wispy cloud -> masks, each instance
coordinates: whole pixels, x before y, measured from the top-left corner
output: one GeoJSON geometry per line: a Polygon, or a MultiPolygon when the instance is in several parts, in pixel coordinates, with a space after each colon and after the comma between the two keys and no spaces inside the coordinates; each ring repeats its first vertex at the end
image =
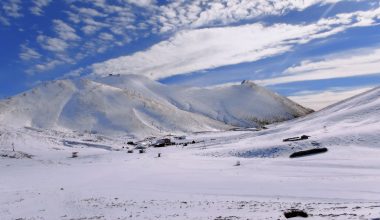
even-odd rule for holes
{"type": "Polygon", "coordinates": [[[39,72],[43,71],[47,71],[52,69],[59,65],[63,64],[64,62],[60,60],[50,60],[42,64],[37,64],[35,68],[29,72],[29,73],[33,74],[33,70],[39,71],[39,72]]]}
{"type": "Polygon", "coordinates": [[[353,50],[327,56],[314,61],[312,60],[306,60],[300,63],[299,65],[288,68],[282,76],[270,79],[259,81],[259,83],[266,85],[287,83],[291,82],[326,79],[347,77],[364,75],[375,74],[380,74],[380,48],[365,48],[367,49],[353,50]]]}
{"type": "Polygon", "coordinates": [[[80,38],[76,33],[75,29],[63,21],[61,20],[53,20],[54,28],[55,31],[59,38],[63,40],[70,41],[74,40],[75,41],[80,39],[80,38]]]}
{"type": "Polygon", "coordinates": [[[79,7],[80,8],[76,7],[72,7],[75,8],[80,14],[80,16],[87,17],[104,17],[107,15],[103,13],[102,13],[99,11],[93,8],[79,7]]]}
{"type": "Polygon", "coordinates": [[[53,1],[51,0],[33,0],[29,1],[15,0],[2,0],[0,6],[0,24],[6,25],[7,26],[11,26],[11,21],[15,19],[20,19],[18,18],[24,17],[26,12],[23,9],[25,3],[31,4],[30,8],[29,6],[29,11],[32,15],[39,16],[43,14],[43,9],[47,6],[53,1]]]}
{"type": "Polygon", "coordinates": [[[255,61],[266,57],[280,54],[289,51],[297,45],[307,43],[312,40],[325,38],[353,27],[368,25],[375,25],[375,20],[380,14],[380,7],[379,9],[363,12],[358,12],[346,14],[339,14],[333,17],[322,19],[315,23],[302,25],[278,24],[270,26],[265,26],[261,24],[255,24],[232,27],[208,28],[193,30],[189,30],[180,32],[170,39],[159,43],[151,47],[150,49],[127,56],[121,57],[93,65],[94,74],[101,75],[110,73],[131,74],[142,74],[155,79],[166,77],[178,74],[186,73],[228,65],[255,61]],[[366,20],[365,24],[362,20],[366,20]]]}
{"type": "MultiPolygon", "coordinates": [[[[67,0],[69,10],[65,12],[68,18],[55,19],[51,21],[52,26],[51,28],[52,32],[48,31],[44,31],[50,34],[45,34],[41,30],[35,40],[39,44],[39,48],[29,48],[38,53],[45,55],[38,57],[41,59],[33,61],[35,64],[29,68],[28,72],[31,73],[41,72],[52,69],[59,65],[74,63],[89,56],[93,56],[99,53],[102,53],[111,48],[117,46],[121,46],[129,42],[130,38],[127,35],[128,26],[133,26],[134,16],[129,6],[120,1],[110,4],[106,1],[100,0],[93,1],[67,0]],[[119,28],[117,34],[114,33],[116,28],[119,28]],[[124,16],[123,20],[116,18],[124,16]],[[127,17],[125,13],[129,13],[127,17]]],[[[20,57],[26,58],[26,53],[22,50],[20,57]]]]}
{"type": "Polygon", "coordinates": [[[21,0],[4,0],[6,1],[2,2],[2,9],[3,9],[5,14],[10,17],[14,17],[15,18],[23,16],[21,13],[22,4],[21,0]]]}
{"type": "Polygon", "coordinates": [[[0,15],[0,24],[1,24],[5,26],[10,26],[10,21],[5,17],[1,15],[1,12],[0,15]]]}
{"type": "Polygon", "coordinates": [[[99,36],[99,38],[105,41],[110,41],[114,40],[114,36],[112,34],[106,33],[100,33],[99,36]]]}
{"type": "Polygon", "coordinates": [[[23,17],[23,14],[21,12],[22,7],[22,3],[21,0],[3,0],[0,5],[0,24],[6,26],[11,26],[11,20],[14,19],[18,18],[23,17]]]}
{"type": "Polygon", "coordinates": [[[41,47],[49,51],[54,52],[64,52],[69,46],[70,45],[63,40],[59,38],[48,37],[48,36],[43,35],[39,35],[37,38],[37,42],[40,43],[41,47]]]}
{"type": "Polygon", "coordinates": [[[152,7],[156,6],[156,0],[126,0],[126,2],[133,4],[140,7],[152,8],[152,7]]]}
{"type": "Polygon", "coordinates": [[[78,45],[78,43],[81,39],[81,37],[77,35],[76,30],[64,21],[56,19],[52,21],[53,25],[52,30],[54,34],[51,36],[41,34],[36,37],[36,41],[39,45],[38,49],[31,48],[21,44],[21,51],[19,56],[22,60],[27,61],[33,60],[33,66],[29,68],[26,72],[31,75],[37,73],[46,71],[51,70],[60,65],[65,64],[74,64],[76,61],[69,55],[70,49],[71,49],[78,45]],[[44,56],[40,55],[44,53],[44,56]]]}
{"type": "Polygon", "coordinates": [[[280,0],[262,0],[258,1],[246,0],[231,0],[227,1],[215,0],[207,1],[199,0],[189,1],[182,0],[178,1],[174,1],[169,4],[161,6],[159,7],[160,14],[153,19],[159,24],[159,32],[164,32],[187,28],[198,28],[213,25],[225,25],[244,20],[256,18],[261,16],[274,15],[280,15],[285,14],[290,11],[297,10],[301,11],[313,5],[320,4],[329,4],[338,2],[338,0],[280,0]]]}
{"type": "Polygon", "coordinates": [[[29,9],[32,14],[39,16],[43,15],[43,9],[49,5],[52,1],[53,0],[33,0],[32,2],[33,6],[29,9]]]}
{"type": "Polygon", "coordinates": [[[41,57],[41,54],[40,54],[35,50],[31,48],[30,49],[27,45],[23,44],[22,46],[21,44],[21,53],[19,55],[21,59],[26,61],[38,59],[41,57]]]}
{"type": "Polygon", "coordinates": [[[40,32],[36,37],[36,41],[39,45],[39,48],[30,48],[43,55],[29,71],[34,73],[49,70],[59,65],[78,62],[84,58],[102,53],[112,48],[122,46],[130,42],[132,39],[131,35],[135,32],[143,28],[148,29],[148,27],[136,22],[136,17],[135,13],[140,13],[145,10],[152,10],[143,8],[147,6],[156,2],[152,1],[114,1],[110,2],[105,0],[86,1],[78,0],[65,0],[69,7],[64,11],[67,17],[52,20],[52,32],[48,31],[40,32]],[[142,9],[135,11],[134,7],[138,7],[142,9]]]}
{"type": "Polygon", "coordinates": [[[122,57],[98,64],[94,65],[94,70],[95,74],[107,74],[110,72],[125,74],[142,74],[150,76],[153,78],[160,78],[172,75],[210,68],[225,65],[256,60],[268,56],[286,51],[290,48],[288,45],[275,44],[282,40],[299,36],[298,28],[285,25],[280,25],[273,28],[269,28],[259,24],[236,27],[204,29],[185,31],[179,33],[169,40],[155,45],[147,51],[139,52],[129,56],[122,57]],[[255,42],[255,38],[263,40],[255,42]]]}

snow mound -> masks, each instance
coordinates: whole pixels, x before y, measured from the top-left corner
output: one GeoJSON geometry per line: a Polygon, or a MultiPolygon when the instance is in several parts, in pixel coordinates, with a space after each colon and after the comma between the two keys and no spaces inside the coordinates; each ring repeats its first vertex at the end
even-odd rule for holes
{"type": "Polygon", "coordinates": [[[32,155],[22,152],[18,151],[14,151],[0,150],[0,158],[5,158],[18,159],[29,158],[29,159],[33,157],[32,155]]]}

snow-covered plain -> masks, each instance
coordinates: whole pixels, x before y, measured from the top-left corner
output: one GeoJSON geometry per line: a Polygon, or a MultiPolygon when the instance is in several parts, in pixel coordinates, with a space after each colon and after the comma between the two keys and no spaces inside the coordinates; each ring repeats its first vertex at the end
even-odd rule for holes
{"type": "Polygon", "coordinates": [[[174,140],[179,142],[196,142],[185,146],[180,144],[161,148],[148,148],[145,153],[127,153],[127,141],[137,141],[131,137],[121,136],[117,137],[91,133],[55,131],[51,129],[1,127],[0,146],[0,219],[222,219],[285,219],[283,211],[293,208],[303,209],[314,219],[375,219],[380,217],[380,87],[366,93],[298,119],[273,125],[263,130],[247,129],[193,133],[188,133],[185,140],[174,140]],[[290,159],[289,155],[294,151],[326,146],[329,152],[306,157],[290,159]],[[294,142],[282,142],[283,138],[310,134],[310,139],[294,142]],[[78,152],[78,158],[71,158],[73,152],[78,152]],[[238,160],[241,166],[235,166],[238,160]]]}

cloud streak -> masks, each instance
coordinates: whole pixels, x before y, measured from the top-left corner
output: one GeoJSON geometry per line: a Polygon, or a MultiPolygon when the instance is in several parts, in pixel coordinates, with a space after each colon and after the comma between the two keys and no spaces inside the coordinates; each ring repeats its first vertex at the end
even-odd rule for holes
{"type": "MultiPolygon", "coordinates": [[[[380,15],[380,7],[374,10],[344,14],[339,14],[333,17],[322,19],[315,23],[301,25],[277,24],[270,26],[265,26],[261,24],[255,24],[232,27],[208,28],[194,30],[190,30],[179,32],[170,39],[159,43],[144,51],[127,56],[112,59],[102,63],[94,64],[92,68],[95,75],[105,75],[110,73],[127,74],[141,74],[156,79],[167,77],[175,75],[240,63],[256,61],[271,56],[277,55],[291,50],[297,45],[304,44],[316,39],[323,39],[346,30],[354,27],[376,25],[376,20],[380,15]]],[[[304,79],[309,78],[305,74],[304,79]]]]}
{"type": "Polygon", "coordinates": [[[318,61],[307,60],[296,66],[291,67],[286,70],[282,76],[270,79],[258,81],[260,84],[267,85],[280,84],[292,82],[314,80],[348,77],[375,74],[380,74],[380,48],[368,48],[359,50],[347,51],[343,53],[331,55],[323,58],[318,61]]]}

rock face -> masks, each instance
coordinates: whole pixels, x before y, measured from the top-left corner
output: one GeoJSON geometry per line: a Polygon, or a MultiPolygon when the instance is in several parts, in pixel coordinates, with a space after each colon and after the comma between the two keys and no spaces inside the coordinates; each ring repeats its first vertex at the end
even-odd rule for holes
{"type": "Polygon", "coordinates": [[[30,127],[61,130],[70,130],[96,132],[111,134],[128,134],[140,137],[168,133],[182,133],[198,131],[221,130],[228,129],[234,126],[247,127],[258,127],[264,124],[286,120],[307,114],[311,111],[250,81],[244,81],[239,85],[210,89],[173,86],[167,86],[138,75],[118,76],[111,75],[104,78],[94,80],[84,79],[52,81],[41,85],[31,90],[0,102],[0,124],[16,127],[30,127]]]}

